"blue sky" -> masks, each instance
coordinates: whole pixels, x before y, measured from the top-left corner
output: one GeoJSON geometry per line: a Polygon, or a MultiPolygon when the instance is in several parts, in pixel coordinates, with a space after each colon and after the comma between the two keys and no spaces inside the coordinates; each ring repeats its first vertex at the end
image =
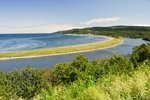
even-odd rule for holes
{"type": "Polygon", "coordinates": [[[101,26],[122,25],[141,25],[150,26],[150,0],[0,0],[0,33],[15,33],[46,32],[51,32],[68,29],[82,27],[101,26]]]}

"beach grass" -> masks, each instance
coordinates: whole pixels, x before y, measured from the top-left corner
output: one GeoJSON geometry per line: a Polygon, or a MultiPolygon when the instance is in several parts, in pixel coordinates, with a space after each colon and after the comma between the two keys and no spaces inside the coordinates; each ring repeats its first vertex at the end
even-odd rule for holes
{"type": "Polygon", "coordinates": [[[122,39],[118,38],[114,38],[103,42],[100,42],[85,44],[78,45],[68,46],[61,47],[51,48],[40,49],[32,50],[19,51],[13,52],[6,52],[0,53],[0,60],[12,59],[23,58],[29,58],[40,57],[45,56],[58,55],[72,53],[80,52],[84,52],[98,49],[102,49],[112,47],[117,45],[121,43],[122,43],[122,39]]]}

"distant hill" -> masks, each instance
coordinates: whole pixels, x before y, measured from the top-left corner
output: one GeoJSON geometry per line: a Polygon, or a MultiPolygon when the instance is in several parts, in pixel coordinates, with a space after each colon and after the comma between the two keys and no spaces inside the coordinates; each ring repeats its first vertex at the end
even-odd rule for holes
{"type": "Polygon", "coordinates": [[[115,37],[120,37],[135,38],[142,38],[142,39],[150,41],[150,27],[138,26],[131,26],[117,25],[119,26],[104,27],[94,27],[79,29],[75,29],[64,31],[62,31],[62,33],[67,34],[90,34],[99,35],[103,35],[115,37]]]}

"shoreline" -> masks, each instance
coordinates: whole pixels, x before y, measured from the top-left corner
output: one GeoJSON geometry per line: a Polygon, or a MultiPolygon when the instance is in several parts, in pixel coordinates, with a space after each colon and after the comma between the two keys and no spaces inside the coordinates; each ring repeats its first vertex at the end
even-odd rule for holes
{"type": "MultiPolygon", "coordinates": [[[[73,54],[87,52],[99,50],[102,50],[114,47],[122,44],[124,42],[122,41],[124,40],[120,39],[121,42],[118,43],[110,46],[108,46],[101,48],[100,47],[96,49],[85,50],[77,51],[62,53],[47,54],[43,55],[45,54],[42,55],[30,56],[14,57],[6,57],[0,58],[1,62],[3,60],[9,60],[22,59],[39,58],[46,57],[57,56],[62,55],[73,54]]],[[[86,44],[77,45],[71,46],[66,46],[66,48],[68,47],[85,46],[88,45],[101,44],[107,42],[109,42],[115,39],[116,38],[108,37],[109,39],[105,41],[101,42],[90,43],[86,44]]],[[[65,47],[58,47],[61,48],[65,48],[65,47]]]]}
{"type": "Polygon", "coordinates": [[[103,36],[105,35],[99,35],[87,34],[64,34],[64,35],[77,36],[86,36],[99,37],[103,37],[109,39],[114,37],[103,36]]]}

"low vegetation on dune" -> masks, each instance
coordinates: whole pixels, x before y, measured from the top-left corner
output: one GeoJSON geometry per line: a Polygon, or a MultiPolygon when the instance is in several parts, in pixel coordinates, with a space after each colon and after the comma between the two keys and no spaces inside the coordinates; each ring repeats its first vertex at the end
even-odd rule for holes
{"type": "Polygon", "coordinates": [[[18,58],[26,57],[30,57],[43,56],[41,55],[46,56],[56,54],[63,54],[75,52],[85,51],[89,50],[100,49],[111,47],[121,43],[122,41],[123,40],[119,38],[115,38],[113,39],[108,41],[100,42],[85,44],[71,46],[61,47],[52,48],[42,49],[30,50],[22,51],[12,52],[0,53],[0,58],[3,58],[1,59],[5,58],[7,59],[15,57],[20,57],[18,58]]]}
{"type": "Polygon", "coordinates": [[[69,63],[62,63],[58,64],[52,69],[47,68],[37,69],[30,66],[21,70],[16,70],[9,72],[0,71],[0,100],[20,99],[24,99],[29,100],[29,99],[42,100],[146,100],[150,99],[150,51],[149,53],[150,48],[150,44],[144,44],[140,46],[135,48],[134,49],[132,55],[128,58],[119,54],[115,54],[115,55],[109,58],[98,59],[96,60],[91,60],[87,59],[84,55],[79,55],[73,59],[73,61],[69,63]]]}

